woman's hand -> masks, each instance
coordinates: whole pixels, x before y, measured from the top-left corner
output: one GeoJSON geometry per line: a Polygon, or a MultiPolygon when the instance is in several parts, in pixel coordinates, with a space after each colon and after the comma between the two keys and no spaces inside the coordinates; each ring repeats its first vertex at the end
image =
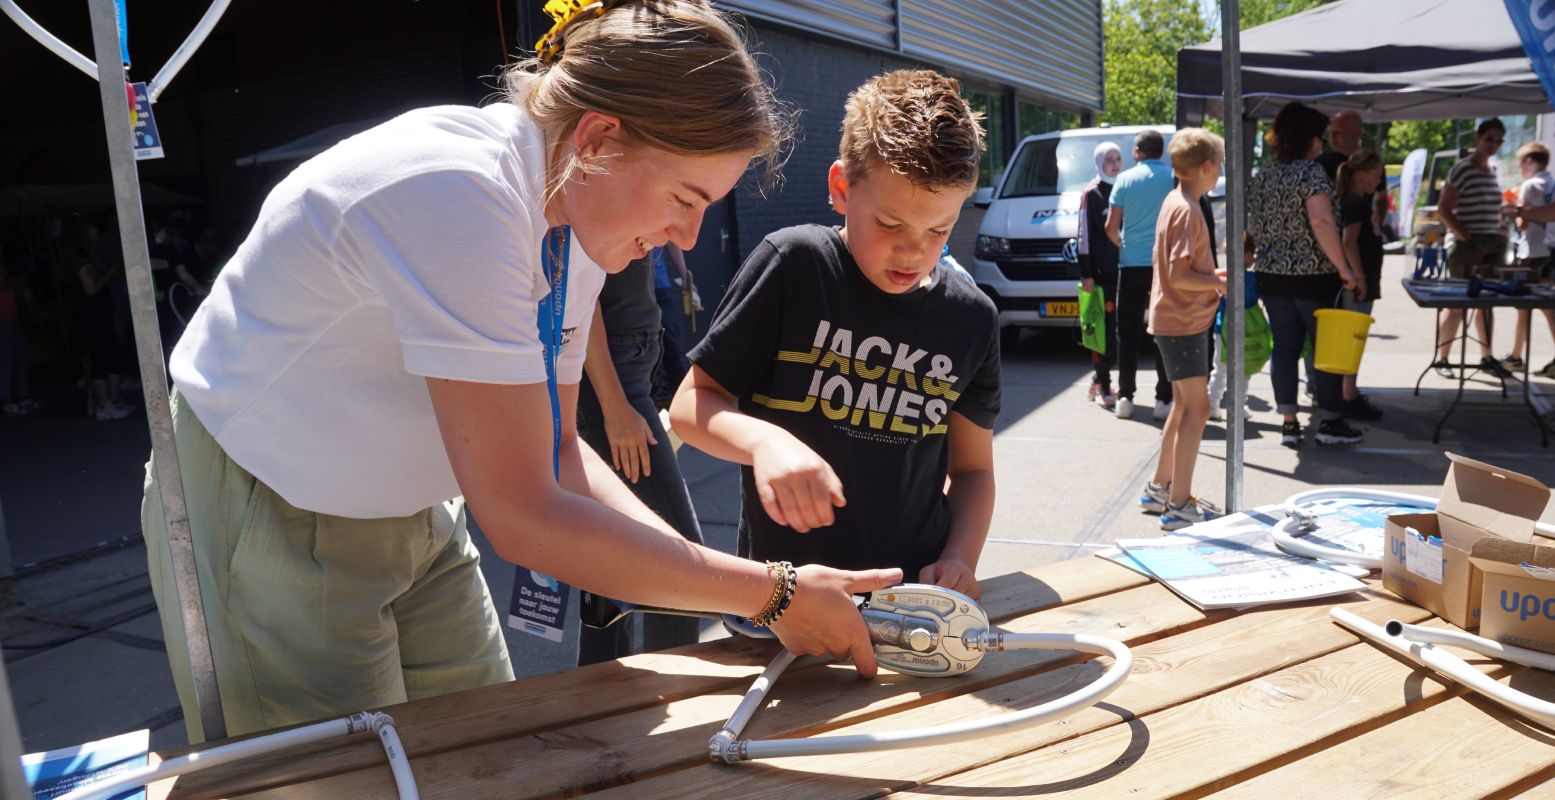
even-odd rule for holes
{"type": "Polygon", "coordinates": [[[846,505],[840,480],[825,460],[785,430],[761,442],[752,453],[752,464],[757,492],[763,507],[773,521],[802,533],[832,524],[835,520],[832,508],[846,505]]]}
{"type": "Polygon", "coordinates": [[[883,569],[849,572],[813,564],[799,567],[796,590],[789,608],[771,628],[788,650],[803,655],[851,658],[861,677],[872,678],[877,674],[877,664],[867,628],[852,596],[896,585],[902,581],[901,569],[883,569]]]}
{"type": "Polygon", "coordinates": [[[945,587],[962,593],[975,600],[980,600],[980,588],[973,569],[960,559],[954,558],[944,558],[926,566],[920,572],[918,582],[945,587]]]}
{"type": "Polygon", "coordinates": [[[618,408],[602,404],[601,409],[610,449],[612,466],[634,485],[641,477],[651,476],[651,446],[657,444],[649,422],[629,405],[618,408]]]}

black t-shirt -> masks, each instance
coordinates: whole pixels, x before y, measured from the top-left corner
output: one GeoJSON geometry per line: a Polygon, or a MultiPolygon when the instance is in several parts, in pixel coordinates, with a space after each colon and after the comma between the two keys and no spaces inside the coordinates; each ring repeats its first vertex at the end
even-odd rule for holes
{"type": "Polygon", "coordinates": [[[1357,240],[1366,287],[1366,300],[1379,299],[1383,258],[1383,243],[1373,227],[1373,207],[1372,196],[1349,194],[1340,200],[1340,224],[1341,232],[1351,224],[1360,224],[1360,234],[1357,240]]]}
{"type": "Polygon", "coordinates": [[[825,460],[840,478],[848,505],[837,510],[834,525],[801,534],[772,521],[758,500],[751,467],[743,467],[739,553],[749,558],[825,564],[845,570],[901,566],[907,581],[916,581],[919,569],[938,560],[950,533],[950,512],[944,489],[948,468],[948,424],[951,410],[983,428],[992,428],[1000,406],[998,325],[995,306],[971,281],[940,266],[929,285],[897,296],[879,290],[862,274],[836,229],[815,224],[777,230],[756,247],[731,283],[704,339],[689,353],[691,360],[738,398],[740,411],[788,430],[825,460]]]}
{"type": "Polygon", "coordinates": [[[1348,156],[1343,153],[1329,149],[1324,149],[1314,160],[1321,166],[1331,182],[1337,184],[1337,170],[1348,160],[1348,156]]]}

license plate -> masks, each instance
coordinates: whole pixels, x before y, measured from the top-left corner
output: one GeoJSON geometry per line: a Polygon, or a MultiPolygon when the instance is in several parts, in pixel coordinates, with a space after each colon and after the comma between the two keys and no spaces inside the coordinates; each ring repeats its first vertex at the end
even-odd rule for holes
{"type": "Polygon", "coordinates": [[[1077,317],[1079,313],[1078,302],[1047,302],[1043,304],[1043,310],[1042,315],[1045,317],[1077,317]]]}

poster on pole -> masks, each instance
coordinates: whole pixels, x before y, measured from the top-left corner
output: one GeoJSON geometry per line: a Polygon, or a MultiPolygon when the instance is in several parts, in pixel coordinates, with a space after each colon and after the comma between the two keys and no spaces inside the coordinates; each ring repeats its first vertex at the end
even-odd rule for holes
{"type": "Polygon", "coordinates": [[[159,132],[157,128],[147,87],[143,81],[131,84],[134,96],[131,118],[135,157],[136,161],[163,158],[164,152],[159,132]]]}

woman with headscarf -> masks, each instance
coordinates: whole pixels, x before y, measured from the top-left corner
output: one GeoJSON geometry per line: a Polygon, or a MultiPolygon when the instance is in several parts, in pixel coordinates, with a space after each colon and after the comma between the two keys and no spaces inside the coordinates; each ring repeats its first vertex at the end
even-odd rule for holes
{"type": "Polygon", "coordinates": [[[1117,356],[1115,299],[1118,286],[1118,246],[1107,236],[1105,221],[1113,183],[1123,166],[1122,152],[1116,142],[1106,141],[1097,145],[1093,154],[1097,175],[1085,188],[1081,196],[1077,254],[1083,290],[1089,293],[1098,283],[1103,287],[1106,311],[1104,352],[1092,352],[1095,374],[1087,399],[1110,411],[1115,405],[1110,372],[1117,356]]]}

